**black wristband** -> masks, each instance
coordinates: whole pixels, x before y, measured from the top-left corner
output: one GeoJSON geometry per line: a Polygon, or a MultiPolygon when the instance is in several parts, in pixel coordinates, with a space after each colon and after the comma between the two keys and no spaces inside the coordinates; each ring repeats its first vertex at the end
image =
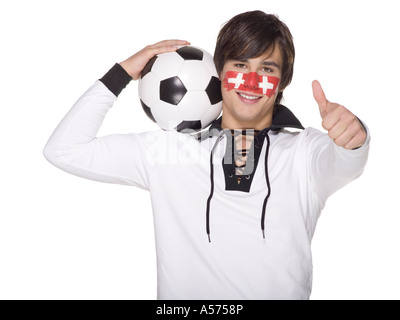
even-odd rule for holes
{"type": "Polygon", "coordinates": [[[118,97],[118,96],[122,91],[128,84],[132,79],[132,78],[117,62],[100,80],[114,95],[118,97]]]}

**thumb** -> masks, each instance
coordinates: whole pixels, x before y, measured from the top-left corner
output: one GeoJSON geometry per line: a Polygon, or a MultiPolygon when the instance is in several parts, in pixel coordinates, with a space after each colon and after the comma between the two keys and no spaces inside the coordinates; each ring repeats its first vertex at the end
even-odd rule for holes
{"type": "Polygon", "coordinates": [[[327,100],[324,92],[320,83],[316,80],[315,79],[312,83],[313,96],[319,107],[321,117],[324,118],[328,112],[328,100],[327,100]]]}

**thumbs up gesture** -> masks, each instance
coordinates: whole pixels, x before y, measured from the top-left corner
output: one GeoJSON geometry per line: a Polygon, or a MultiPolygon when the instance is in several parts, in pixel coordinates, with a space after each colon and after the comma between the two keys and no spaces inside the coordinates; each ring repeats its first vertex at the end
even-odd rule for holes
{"type": "Polygon", "coordinates": [[[318,81],[313,81],[312,86],[314,98],[318,104],[320,113],[322,120],[322,127],[327,130],[329,136],[338,146],[342,146],[346,149],[354,149],[363,145],[367,138],[367,134],[363,126],[355,115],[343,106],[329,101],[326,98],[323,89],[318,81]]]}

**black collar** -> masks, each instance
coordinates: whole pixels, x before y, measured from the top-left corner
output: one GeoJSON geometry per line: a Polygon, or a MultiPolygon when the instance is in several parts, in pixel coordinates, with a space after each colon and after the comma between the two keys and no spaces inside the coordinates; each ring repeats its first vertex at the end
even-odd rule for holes
{"type": "MultiPolygon", "coordinates": [[[[266,130],[270,130],[275,131],[284,128],[288,128],[305,129],[300,122],[292,112],[286,107],[279,104],[275,106],[275,107],[271,126],[262,130],[262,131],[266,130]]],[[[222,128],[221,127],[222,117],[220,117],[211,123],[209,130],[212,136],[211,130],[215,129],[221,132],[222,128]]]]}

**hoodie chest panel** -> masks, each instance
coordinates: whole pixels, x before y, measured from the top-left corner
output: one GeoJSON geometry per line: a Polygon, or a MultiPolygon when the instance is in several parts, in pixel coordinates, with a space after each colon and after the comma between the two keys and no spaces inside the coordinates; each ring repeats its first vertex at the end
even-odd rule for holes
{"type": "Polygon", "coordinates": [[[254,177],[260,158],[261,152],[265,139],[265,134],[261,133],[258,137],[254,138],[254,139],[251,145],[249,153],[247,157],[246,164],[244,171],[245,173],[242,177],[239,182],[235,173],[236,169],[235,162],[233,154],[235,153],[235,145],[233,140],[229,137],[225,140],[227,140],[225,151],[225,154],[222,160],[222,165],[224,173],[225,189],[227,191],[239,191],[249,193],[251,188],[254,177]]]}

